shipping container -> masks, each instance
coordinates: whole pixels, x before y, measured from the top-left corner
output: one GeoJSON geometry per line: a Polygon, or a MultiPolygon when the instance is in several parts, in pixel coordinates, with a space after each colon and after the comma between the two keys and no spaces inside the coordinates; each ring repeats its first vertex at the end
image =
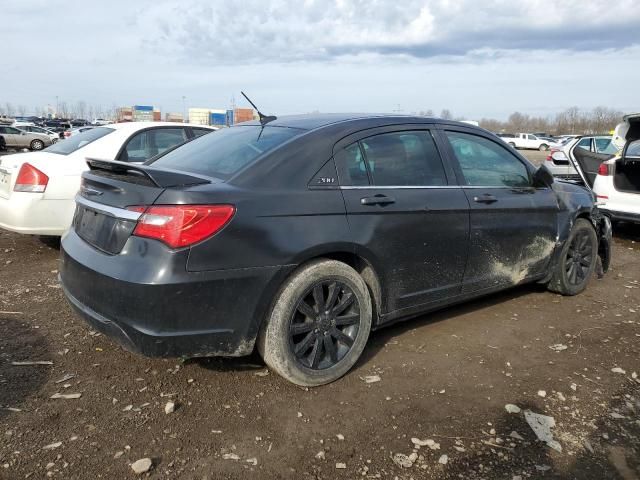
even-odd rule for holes
{"type": "Polygon", "coordinates": [[[234,112],[234,123],[239,123],[247,121],[250,121],[254,119],[254,110],[251,108],[236,108],[234,112]]]}
{"type": "Polygon", "coordinates": [[[213,126],[225,126],[226,124],[226,119],[227,117],[226,112],[222,112],[224,113],[210,113],[210,122],[209,124],[213,126]]]}
{"type": "Polygon", "coordinates": [[[153,112],[153,106],[143,105],[136,105],[132,108],[136,111],[142,111],[149,112],[153,112]]]}
{"type": "Polygon", "coordinates": [[[153,121],[161,121],[161,113],[159,110],[155,109],[153,111],[153,121]]]}
{"type": "Polygon", "coordinates": [[[182,123],[184,119],[182,114],[180,113],[166,113],[165,116],[165,121],[172,122],[182,123]]]}
{"type": "Polygon", "coordinates": [[[199,125],[209,125],[210,117],[210,109],[206,108],[189,108],[189,123],[199,125]]]}

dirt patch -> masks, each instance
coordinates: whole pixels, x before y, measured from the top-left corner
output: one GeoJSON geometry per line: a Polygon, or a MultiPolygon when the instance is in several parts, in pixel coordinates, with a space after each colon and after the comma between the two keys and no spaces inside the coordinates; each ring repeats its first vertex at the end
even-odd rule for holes
{"type": "Polygon", "coordinates": [[[301,479],[378,478],[488,479],[507,478],[617,479],[640,473],[640,314],[640,231],[634,226],[622,226],[616,231],[612,269],[602,281],[593,279],[584,294],[563,298],[535,285],[524,286],[375,332],[355,369],[344,378],[325,387],[301,390],[269,372],[259,358],[177,360],[149,359],[126,352],[73,315],[57,285],[57,244],[0,232],[0,311],[0,393],[0,478],[135,478],[130,464],[145,457],[152,460],[149,478],[301,479]],[[560,453],[539,442],[523,417],[525,409],[554,418],[553,436],[563,448],[560,453]],[[13,366],[12,361],[53,361],[53,365],[13,366]],[[393,460],[403,454],[412,465],[404,468],[393,460]],[[79,398],[50,398],[56,394],[80,394],[79,398]],[[520,413],[508,413],[506,403],[520,407],[520,413]],[[164,413],[168,401],[175,402],[175,412],[164,413]],[[367,384],[364,377],[376,375],[381,380],[367,384]],[[417,446],[411,438],[435,442],[417,446]]]}

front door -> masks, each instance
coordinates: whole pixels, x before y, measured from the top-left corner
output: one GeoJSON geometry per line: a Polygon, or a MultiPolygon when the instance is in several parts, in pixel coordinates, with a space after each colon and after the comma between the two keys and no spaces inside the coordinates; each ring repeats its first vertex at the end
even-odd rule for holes
{"type": "Polygon", "coordinates": [[[337,151],[335,157],[354,244],[361,246],[359,254],[370,261],[381,278],[383,306],[381,314],[409,308],[459,294],[467,257],[469,222],[468,203],[463,191],[456,185],[453,171],[444,165],[430,129],[410,129],[366,136],[337,151]]]}
{"type": "Polygon", "coordinates": [[[461,130],[444,130],[444,135],[450,147],[449,151],[456,163],[455,167],[470,205],[470,246],[469,259],[464,278],[463,293],[499,288],[520,283],[526,279],[545,275],[556,242],[558,205],[554,192],[549,187],[535,188],[532,183],[530,167],[521,159],[493,139],[461,130]]]}

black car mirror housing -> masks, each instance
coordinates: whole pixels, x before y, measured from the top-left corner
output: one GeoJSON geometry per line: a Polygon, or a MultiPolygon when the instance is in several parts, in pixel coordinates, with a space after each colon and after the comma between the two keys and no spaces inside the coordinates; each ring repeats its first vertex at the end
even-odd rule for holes
{"type": "Polygon", "coordinates": [[[543,164],[536,170],[533,176],[534,186],[538,187],[551,186],[554,181],[553,175],[549,169],[543,164]]]}

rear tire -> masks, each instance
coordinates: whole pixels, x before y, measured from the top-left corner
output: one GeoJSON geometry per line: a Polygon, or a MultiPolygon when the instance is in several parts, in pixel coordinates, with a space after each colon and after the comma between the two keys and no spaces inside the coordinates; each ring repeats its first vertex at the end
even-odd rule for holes
{"type": "Polygon", "coordinates": [[[554,292],[569,296],[581,293],[586,287],[595,270],[598,258],[598,239],[592,224],[583,218],[577,220],[567,240],[564,245],[551,279],[547,287],[554,292]]]}
{"type": "Polygon", "coordinates": [[[346,374],[358,360],[364,349],[371,329],[372,317],[372,306],[368,289],[362,277],[352,268],[344,263],[332,260],[316,260],[300,268],[285,282],[278,295],[258,338],[257,347],[266,364],[282,377],[295,384],[308,387],[324,385],[334,381],[346,374]]]}
{"type": "Polygon", "coordinates": [[[509,142],[509,145],[515,149],[516,148],[516,144],[512,142],[509,142]]]}
{"type": "Polygon", "coordinates": [[[44,147],[44,143],[42,140],[34,139],[30,144],[30,149],[34,151],[38,151],[43,149],[44,147]]]}
{"type": "Polygon", "coordinates": [[[539,151],[547,151],[549,148],[549,146],[545,144],[543,144],[539,146],[539,151]]]}

